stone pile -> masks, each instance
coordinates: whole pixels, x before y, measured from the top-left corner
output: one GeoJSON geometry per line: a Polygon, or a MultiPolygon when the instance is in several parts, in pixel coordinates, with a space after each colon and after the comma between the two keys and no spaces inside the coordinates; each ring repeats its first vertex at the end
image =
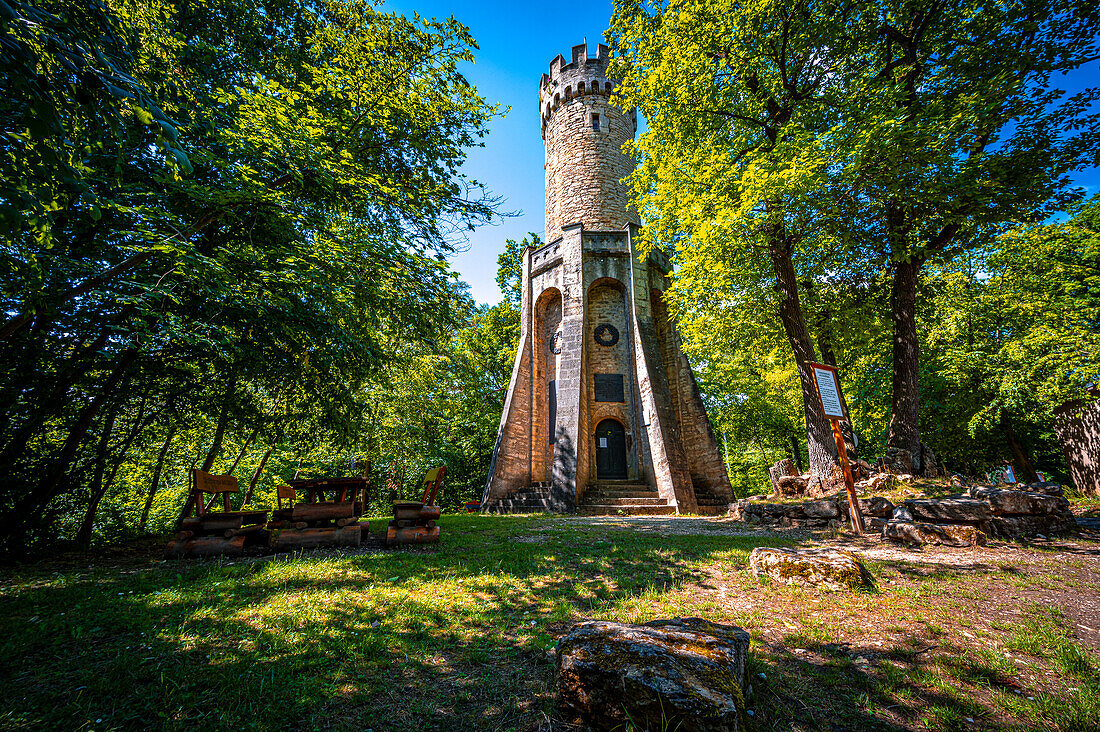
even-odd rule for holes
{"type": "MultiPolygon", "coordinates": [[[[762,503],[746,499],[730,505],[730,517],[756,525],[798,528],[834,528],[848,521],[848,506],[845,496],[800,503],[784,504],[762,503]]],[[[887,499],[876,496],[859,499],[860,510],[869,528],[876,528],[892,515],[895,506],[887,499]]]]}
{"type": "MultiPolygon", "coordinates": [[[[1076,523],[1060,485],[1053,483],[1035,483],[1021,486],[971,486],[968,491],[941,498],[911,498],[896,506],[888,499],[878,496],[858,499],[867,530],[880,530],[885,538],[912,544],[941,544],[949,546],[984,545],[988,536],[1011,538],[1057,534],[1075,530],[1076,523]]],[[[848,522],[848,505],[843,493],[824,499],[787,504],[761,502],[758,497],[740,500],[730,506],[730,518],[765,527],[824,529],[838,527],[848,522]]]]}
{"type": "Polygon", "coordinates": [[[1063,533],[1074,530],[1076,523],[1060,486],[1051,482],[1017,487],[971,486],[967,493],[936,499],[911,499],[894,509],[891,519],[883,526],[883,536],[897,541],[920,544],[942,544],[952,546],[984,545],[987,535],[1012,538],[1063,533]]]}

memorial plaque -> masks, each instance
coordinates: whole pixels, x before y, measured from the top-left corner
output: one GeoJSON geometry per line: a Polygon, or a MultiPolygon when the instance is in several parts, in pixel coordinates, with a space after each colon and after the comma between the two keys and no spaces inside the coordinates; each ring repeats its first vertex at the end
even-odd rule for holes
{"type": "Polygon", "coordinates": [[[624,383],[624,378],[622,374],[600,374],[596,373],[594,377],[595,402],[625,402],[624,383]]]}

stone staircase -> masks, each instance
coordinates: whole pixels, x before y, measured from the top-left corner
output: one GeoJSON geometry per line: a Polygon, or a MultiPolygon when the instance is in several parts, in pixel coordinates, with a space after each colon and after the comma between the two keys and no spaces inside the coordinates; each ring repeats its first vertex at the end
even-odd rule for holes
{"type": "Polygon", "coordinates": [[[675,509],[653,488],[645,484],[622,481],[605,481],[589,485],[577,507],[577,512],[582,515],[669,515],[675,513],[675,509]]]}

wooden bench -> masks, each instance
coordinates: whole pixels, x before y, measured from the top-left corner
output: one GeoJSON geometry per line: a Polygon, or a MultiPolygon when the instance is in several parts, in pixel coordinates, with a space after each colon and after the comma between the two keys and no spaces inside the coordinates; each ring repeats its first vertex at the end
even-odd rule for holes
{"type": "Polygon", "coordinates": [[[267,516],[267,510],[231,511],[230,495],[239,492],[239,483],[235,477],[228,475],[215,475],[193,468],[188,501],[178,526],[178,532],[166,549],[166,556],[175,557],[214,555],[220,554],[237,555],[242,553],[247,537],[266,538],[264,533],[267,516]],[[222,510],[214,510],[219,502],[222,510]]]}
{"type": "Polygon", "coordinates": [[[427,472],[423,480],[423,494],[420,502],[408,502],[398,501],[393,504],[394,518],[389,524],[386,541],[388,545],[413,543],[433,543],[439,540],[439,528],[436,523],[442,513],[436,502],[441,490],[446,470],[445,466],[440,466],[427,472]]]}

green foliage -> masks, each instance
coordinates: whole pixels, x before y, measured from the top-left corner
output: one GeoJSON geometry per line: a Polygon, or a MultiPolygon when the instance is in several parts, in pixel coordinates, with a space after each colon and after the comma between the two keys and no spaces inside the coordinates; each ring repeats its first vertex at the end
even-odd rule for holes
{"type": "MultiPolygon", "coordinates": [[[[721,404],[738,394],[751,404],[744,380],[761,381],[746,364],[775,363],[794,379],[793,364],[815,359],[838,364],[864,455],[879,452],[897,424],[917,417],[900,411],[891,384],[916,396],[917,355],[936,327],[931,308],[937,294],[913,291],[925,262],[950,272],[983,257],[983,243],[1022,223],[1035,225],[1080,195],[1068,185],[1068,172],[1095,163],[1100,143],[1099,86],[1068,96],[1055,83],[1060,72],[1095,64],[1100,17],[1093,4],[1014,2],[990,7],[969,2],[871,1],[826,6],[813,2],[736,3],[719,0],[644,3],[625,0],[617,3],[611,33],[620,101],[644,114],[649,128],[632,145],[639,164],[630,181],[647,227],[645,244],[672,252],[678,273],[667,297],[713,401],[721,404]],[[892,300],[900,263],[912,264],[919,275],[892,300]],[[920,315],[917,330],[898,329],[897,322],[920,315]],[[736,378],[711,364],[720,359],[735,365],[736,378]],[[783,308],[797,294],[801,311],[783,308]],[[780,265],[789,262],[792,275],[784,281],[780,265]]],[[[943,372],[938,350],[919,361],[922,421],[931,446],[974,468],[987,458],[964,425],[978,411],[971,386],[943,372]],[[964,459],[968,451],[983,453],[980,460],[964,459]]],[[[1072,350],[1086,361],[1092,347],[1041,329],[1031,331],[1032,351],[1017,343],[1016,393],[1065,390],[1054,382],[1088,373],[1067,356],[1051,355],[1066,368],[1030,356],[1072,350]]],[[[813,392],[805,389],[772,402],[797,425],[799,401],[809,410],[813,392]]],[[[1052,282],[1072,282],[1081,275],[1043,265],[1052,282]]],[[[761,431],[775,423],[757,407],[745,406],[740,413],[759,415],[761,431]]],[[[744,435],[733,452],[749,454],[752,438],[744,435]]],[[[1033,306],[1028,323],[1040,322],[1033,306]]]]}
{"type": "MultiPolygon", "coordinates": [[[[403,357],[402,349],[444,341],[469,318],[468,298],[459,297],[444,257],[467,230],[493,216],[498,202],[459,172],[466,148],[478,144],[497,108],[484,101],[458,70],[477,46],[458,22],[388,14],[358,0],[170,3],[110,0],[104,4],[4,5],[4,57],[0,128],[16,132],[3,138],[0,250],[3,366],[0,370],[0,452],[9,471],[0,506],[22,518],[0,541],[7,550],[66,534],[86,504],[96,513],[99,467],[116,476],[103,505],[117,505],[118,491],[138,497],[169,431],[178,430],[166,454],[173,486],[190,464],[229,469],[225,450],[248,444],[237,470],[259,469],[259,456],[271,449],[268,468],[288,479],[299,459],[342,472],[358,452],[369,420],[369,396],[388,365],[403,357]],[[56,112],[40,129],[31,123],[48,107],[56,112]]],[[[153,495],[152,525],[163,526],[160,502],[178,497],[153,495]]]]}

